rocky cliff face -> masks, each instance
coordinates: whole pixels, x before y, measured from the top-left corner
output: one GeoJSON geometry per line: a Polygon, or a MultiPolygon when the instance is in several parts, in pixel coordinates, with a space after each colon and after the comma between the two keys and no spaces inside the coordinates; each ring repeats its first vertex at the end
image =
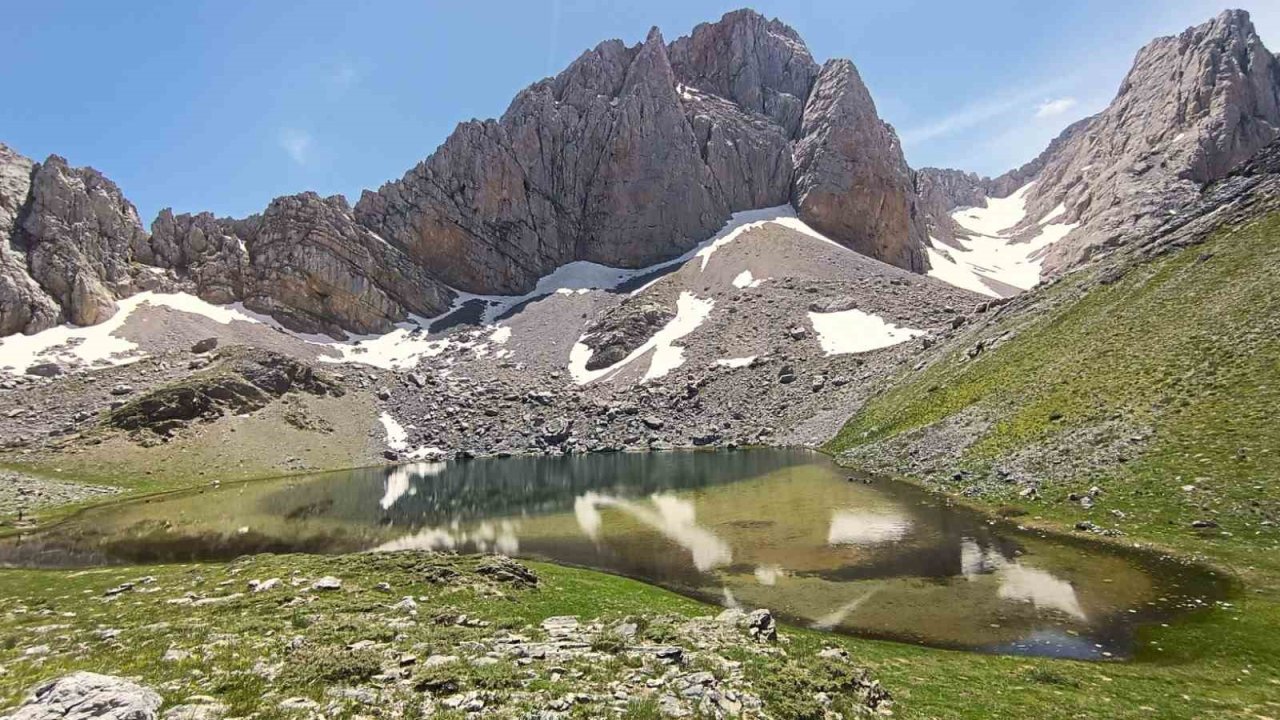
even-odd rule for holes
{"type": "Polygon", "coordinates": [[[806,99],[820,70],[803,41],[794,30],[777,20],[769,20],[751,10],[738,10],[727,14],[718,22],[700,24],[689,36],[680,38],[670,45],[669,52],[674,73],[681,84],[730,101],[747,114],[763,116],[782,129],[787,137],[794,138],[798,132],[806,99]]]}
{"type": "Polygon", "coordinates": [[[1029,214],[1044,213],[1062,202],[1069,218],[1083,221],[1076,237],[1053,247],[1046,259],[1047,272],[1065,270],[1102,248],[1123,242],[1137,233],[1147,232],[1171,213],[1195,199],[1202,185],[1221,178],[1280,134],[1280,62],[1262,45],[1245,11],[1226,11],[1211,21],[1175,36],[1157,39],[1141,50],[1112,104],[1047,162],[1028,201],[1029,214]]]}
{"type": "Polygon", "coordinates": [[[523,90],[500,120],[462,124],[437,152],[399,180],[361,197],[355,218],[398,245],[452,286],[475,292],[524,292],[554,267],[578,259],[625,267],[643,266],[679,254],[714,232],[733,211],[795,202],[802,218],[853,248],[905,268],[922,270],[923,223],[913,217],[914,199],[906,166],[894,133],[877,118],[869,95],[848,61],[831,66],[820,101],[812,99],[821,71],[794,30],[749,11],[736,11],[666,46],[656,29],[636,48],[611,40],[582,55],[561,74],[523,90]]]}
{"type": "Polygon", "coordinates": [[[115,312],[115,298],[131,292],[130,254],[132,246],[146,238],[136,211],[114,183],[91,168],[71,168],[62,157],[51,156],[43,163],[35,163],[0,145],[0,333],[36,332],[66,320],[79,324],[96,324],[115,312]]]}
{"type": "Polygon", "coordinates": [[[50,327],[59,321],[61,310],[58,305],[30,276],[24,250],[12,242],[16,229],[20,227],[20,214],[27,203],[34,166],[33,162],[0,143],[0,336],[23,332],[31,333],[50,327]]]}
{"type": "Polygon", "coordinates": [[[241,301],[251,310],[267,314],[294,331],[342,336],[345,332],[374,333],[389,331],[394,323],[406,320],[410,313],[427,316],[438,314],[449,306],[453,294],[397,248],[355,222],[351,208],[341,196],[322,198],[312,192],[275,199],[263,214],[240,220],[215,218],[209,213],[176,215],[164,209],[153,224],[151,240],[135,255],[140,262],[170,270],[177,287],[216,304],[241,301]]]}
{"type": "Polygon", "coordinates": [[[345,331],[365,334],[386,332],[411,313],[426,316],[437,315],[448,307],[454,295],[434,277],[380,237],[355,223],[350,206],[341,196],[321,198],[313,192],[275,199],[259,219],[254,235],[246,241],[248,268],[243,299],[248,308],[271,315],[290,329],[303,332],[320,332],[340,336],[345,331]]]}
{"type": "Polygon", "coordinates": [[[852,63],[846,60],[832,60],[823,67],[807,102],[795,152],[796,173],[792,185],[792,202],[801,218],[812,227],[861,253],[918,273],[927,268],[922,249],[926,238],[923,218],[919,213],[909,170],[894,130],[878,118],[873,101],[852,63]]]}
{"type": "Polygon", "coordinates": [[[363,195],[355,210],[357,220],[406,249],[412,259],[429,268],[450,285],[473,292],[514,293],[530,290],[538,278],[563,263],[581,259],[619,266],[643,266],[678,253],[715,231],[727,217],[729,208],[713,188],[709,169],[700,159],[693,132],[682,111],[662,37],[655,29],[644,44],[631,49],[614,40],[582,55],[559,76],[539,82],[520,93],[500,120],[463,123],[435,153],[400,180],[363,195]]]}
{"type": "Polygon", "coordinates": [[[0,334],[37,331],[59,322],[97,324],[115,312],[115,300],[141,289],[185,289],[213,302],[240,301],[296,330],[334,334],[382,332],[413,314],[434,315],[447,308],[455,288],[476,293],[521,294],[559,265],[578,260],[625,267],[642,267],[680,254],[714,233],[733,212],[790,203],[810,226],[860,253],[918,273],[928,269],[924,249],[930,234],[942,245],[956,242],[950,209],[1005,195],[1031,182],[1023,227],[1007,235],[1014,243],[1039,230],[1036,221],[1051,215],[1075,230],[1045,251],[1044,271],[1057,272],[1158,223],[1280,134],[1280,61],[1263,47],[1245,13],[1236,11],[1143,48],[1110,108],[1067,129],[1039,158],[996,179],[932,169],[911,173],[893,130],[878,117],[872,97],[850,61],[834,59],[819,67],[794,29],[743,9],[667,44],[656,27],[638,46],[610,40],[583,54],[559,75],[539,81],[518,94],[500,119],[462,123],[436,152],[399,179],[361,197],[356,206],[310,193],[276,199],[262,214],[239,220],[161,212],[148,236],[121,190],[94,169],[72,167],[56,155],[37,165],[0,145],[0,334]]]}
{"type": "MultiPolygon", "coordinates": [[[[1103,251],[1149,232],[1196,199],[1203,185],[1221,179],[1280,135],[1280,61],[1263,46],[1246,12],[1232,10],[1176,36],[1157,38],[1140,51],[1113,101],[1105,111],[1071,125],[1035,160],[996,179],[982,179],[975,186],[989,197],[1003,197],[1033,181],[1027,194],[1024,236],[1035,232],[1035,222],[1062,206],[1057,222],[1079,223],[1069,235],[1045,250],[1043,272],[1048,276],[1070,268],[1103,251]]],[[[933,228],[949,225],[945,212],[963,205],[976,205],[971,189],[951,195],[929,190],[928,210],[933,228]]],[[[926,171],[926,187],[939,184],[937,171],[926,171]]],[[[946,240],[946,229],[934,236],[946,240]]]]}
{"type": "Polygon", "coordinates": [[[578,260],[640,268],[679,255],[716,232],[732,212],[793,203],[802,219],[849,247],[904,268],[922,271],[924,232],[911,179],[894,132],[877,117],[873,101],[849,61],[819,67],[794,29],[741,9],[668,44],[656,27],[634,48],[613,39],[585,53],[558,75],[535,83],[517,95],[500,119],[462,123],[437,151],[399,179],[361,197],[356,206],[309,193],[275,200],[263,214],[240,220],[161,212],[146,235],[133,208],[110,181],[92,169],[71,168],[59,157],[38,166],[6,150],[0,157],[0,237],[8,240],[0,256],[0,333],[32,332],[62,321],[96,324],[114,313],[114,299],[142,289],[181,288],[212,302],[241,301],[296,330],[334,334],[383,332],[412,313],[432,315],[448,307],[452,288],[483,294],[522,294],[559,265],[578,260]]]}

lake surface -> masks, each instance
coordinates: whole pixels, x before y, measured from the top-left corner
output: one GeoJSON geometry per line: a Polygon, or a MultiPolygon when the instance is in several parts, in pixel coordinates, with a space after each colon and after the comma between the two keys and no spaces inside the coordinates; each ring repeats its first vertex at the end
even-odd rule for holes
{"type": "Polygon", "coordinates": [[[554,458],[496,458],[457,463],[420,463],[238,484],[94,508],[42,533],[0,541],[0,563],[27,566],[72,566],[228,559],[258,552],[338,553],[409,548],[505,554],[592,568],[626,575],[725,606],[767,607],[784,620],[820,629],[977,651],[1099,659],[1133,655],[1139,628],[1201,609],[1228,592],[1227,580],[1200,567],[1001,526],[901,483],[850,476],[824,456],[799,449],[592,455],[554,458]]]}

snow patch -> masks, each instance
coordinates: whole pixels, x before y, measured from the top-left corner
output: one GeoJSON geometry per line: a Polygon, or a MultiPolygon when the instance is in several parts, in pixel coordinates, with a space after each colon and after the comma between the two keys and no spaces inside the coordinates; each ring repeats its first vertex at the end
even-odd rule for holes
{"type": "Polygon", "coordinates": [[[692,255],[701,259],[701,270],[705,270],[712,255],[720,248],[738,239],[743,233],[770,223],[774,223],[822,241],[846,251],[848,249],[814,230],[796,216],[794,208],[789,205],[733,213],[731,218],[717,234],[694,250],[692,255]]]}
{"type": "Polygon", "coordinates": [[[626,358],[611,366],[595,370],[587,370],[586,365],[594,351],[579,340],[571,349],[568,369],[576,384],[585,384],[615,372],[653,349],[653,355],[641,382],[663,377],[684,363],[683,347],[673,343],[697,329],[709,315],[714,303],[712,299],[702,300],[689,291],[683,291],[678,299],[676,316],[642,345],[631,352],[626,358]]]}
{"type": "Polygon", "coordinates": [[[923,330],[900,327],[887,322],[877,315],[866,313],[856,309],[827,313],[809,312],[809,317],[824,353],[831,355],[866,352],[895,345],[924,334],[923,330]]]}
{"type": "Polygon", "coordinates": [[[1021,222],[1026,216],[1026,195],[1035,182],[1023,186],[1006,198],[986,198],[986,207],[961,209],[952,214],[953,219],[963,228],[973,233],[990,237],[999,237],[1003,231],[1009,230],[1021,222]]]}
{"type": "Polygon", "coordinates": [[[387,412],[381,412],[379,419],[384,429],[386,437],[386,444],[391,450],[402,451],[408,447],[408,436],[406,431],[400,423],[387,412]]]}
{"type": "Polygon", "coordinates": [[[733,279],[732,283],[736,288],[743,289],[755,288],[765,281],[762,279],[755,279],[750,270],[744,270],[733,279]]]}
{"type": "Polygon", "coordinates": [[[755,361],[757,356],[756,355],[737,358],[728,358],[715,360],[718,366],[732,368],[740,368],[749,366],[755,361]]]}
{"type": "Polygon", "coordinates": [[[447,454],[441,449],[429,446],[423,446],[409,451],[408,434],[405,428],[392,416],[384,411],[379,415],[379,420],[383,426],[386,438],[386,445],[392,450],[399,452],[405,459],[414,460],[442,460],[447,454]]]}
{"type": "Polygon", "coordinates": [[[0,340],[0,367],[13,374],[23,373],[30,366],[41,362],[80,363],[100,366],[128,364],[147,357],[133,342],[115,335],[136,309],[145,305],[168,308],[206,317],[221,324],[228,324],[233,321],[260,323],[261,319],[239,305],[217,306],[187,293],[158,293],[147,291],[117,301],[117,312],[101,324],[89,326],[61,325],[30,335],[12,335],[0,340]]]}
{"type": "Polygon", "coordinates": [[[1026,291],[1040,282],[1042,267],[1043,251],[1078,227],[1078,223],[1051,223],[1066,212],[1065,205],[1060,204],[1035,223],[1041,226],[1039,233],[1027,242],[1015,242],[1009,232],[1021,224],[1026,216],[1025,195],[1034,183],[1028,183],[1008,198],[988,198],[987,207],[957,210],[952,216],[959,225],[970,233],[969,237],[957,236],[955,245],[939,251],[943,244],[931,239],[934,246],[926,249],[930,265],[929,276],[956,286],[993,297],[1002,296],[998,288],[1011,287],[1026,291]]]}

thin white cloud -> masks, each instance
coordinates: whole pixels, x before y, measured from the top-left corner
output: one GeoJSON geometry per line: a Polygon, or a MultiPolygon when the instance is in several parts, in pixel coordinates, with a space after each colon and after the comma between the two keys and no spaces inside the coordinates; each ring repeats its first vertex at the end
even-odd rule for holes
{"type": "Polygon", "coordinates": [[[989,98],[973,103],[949,114],[918,126],[905,128],[901,134],[904,145],[916,145],[971,129],[1019,112],[1025,112],[1027,107],[1067,83],[1068,79],[1063,78],[1043,86],[989,98]]]}
{"type": "Polygon", "coordinates": [[[974,104],[920,126],[906,128],[901,132],[902,143],[909,145],[922,143],[972,128],[1010,112],[1026,101],[1021,99],[991,100],[974,104]]]}
{"type": "Polygon", "coordinates": [[[1043,101],[1036,107],[1035,118],[1045,118],[1058,116],[1066,112],[1077,105],[1077,100],[1073,97],[1064,97],[1043,101]]]}
{"type": "Polygon", "coordinates": [[[285,129],[280,133],[279,142],[281,147],[295,163],[302,165],[306,163],[310,155],[313,144],[313,139],[309,132],[296,129],[285,129]]]}
{"type": "Polygon", "coordinates": [[[335,87],[339,90],[345,90],[356,84],[360,77],[360,73],[352,64],[344,62],[338,65],[330,76],[330,80],[335,87]]]}

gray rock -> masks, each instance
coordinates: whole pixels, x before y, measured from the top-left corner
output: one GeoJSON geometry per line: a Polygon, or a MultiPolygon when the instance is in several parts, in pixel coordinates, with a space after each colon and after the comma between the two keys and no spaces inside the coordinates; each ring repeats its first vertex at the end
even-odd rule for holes
{"type": "Polygon", "coordinates": [[[776,622],[769,610],[763,609],[757,609],[747,614],[744,621],[745,628],[750,636],[761,642],[774,642],[777,638],[776,622]]]}
{"type": "Polygon", "coordinates": [[[19,215],[27,201],[30,193],[31,177],[36,164],[0,142],[0,336],[21,332],[32,333],[51,327],[60,321],[61,311],[56,302],[28,274],[25,254],[20,245],[12,242],[15,231],[19,226],[19,215]]]}
{"type": "Polygon", "coordinates": [[[332,576],[324,576],[314,582],[311,586],[313,590],[328,591],[338,590],[342,588],[342,579],[332,576]]]}
{"type": "Polygon", "coordinates": [[[152,690],[122,678],[82,671],[73,673],[35,687],[25,701],[11,714],[3,720],[154,720],[163,698],[152,690]]]}
{"type": "Polygon", "coordinates": [[[44,163],[36,165],[31,178],[30,197],[11,242],[25,251],[30,276],[60,305],[66,320],[78,325],[94,325],[110,317],[115,311],[115,299],[132,293],[131,260],[133,247],[144,242],[146,237],[135,209],[114,183],[92,168],[71,168],[62,157],[52,155],[44,163]]]}
{"type": "Polygon", "coordinates": [[[1141,50],[1111,105],[1091,121],[1087,130],[1047,162],[1028,201],[1029,216],[1040,217],[1062,202],[1069,210],[1063,220],[1080,220],[1084,224],[1072,237],[1052,247],[1044,262],[1049,274],[1067,268],[1090,256],[1098,247],[1123,242],[1158,225],[1174,210],[1197,198],[1201,185],[1221,178],[1280,135],[1280,61],[1265,48],[1245,11],[1228,9],[1209,22],[1174,36],[1156,39],[1141,50]]]}
{"type": "Polygon", "coordinates": [[[917,207],[912,177],[893,129],[879,118],[870,95],[852,63],[845,59],[826,62],[809,95],[795,151],[795,171],[791,199],[801,219],[823,234],[863,254],[917,273],[927,268],[923,249],[927,236],[922,216],[917,207]]]}
{"type": "Polygon", "coordinates": [[[1026,196],[1026,219],[1010,233],[1016,242],[1039,234],[1042,219],[1062,206],[1053,223],[1075,223],[1079,226],[1045,251],[1044,275],[1053,276],[1111,249],[1148,235],[1199,198],[1203,185],[1223,178],[1280,135],[1280,61],[1265,48],[1245,11],[1228,10],[1206,23],[1176,35],[1156,39],[1142,49],[1110,105],[1099,114],[1073,123],[1034,161],[990,181],[953,171],[926,169],[917,174],[917,186],[935,238],[948,243],[957,228],[945,214],[956,207],[986,204],[982,196],[1003,197],[1034,180],[1026,196]]]}
{"type": "Polygon", "coordinates": [[[689,36],[677,39],[668,47],[675,78],[682,84],[730,100],[747,113],[764,116],[782,129],[787,137],[794,137],[799,128],[804,102],[820,69],[796,31],[777,20],[769,20],[753,10],[744,9],[727,13],[717,22],[697,25],[689,36]]]}
{"type": "Polygon", "coordinates": [[[354,212],[359,221],[398,245],[452,286],[473,292],[528,292],[540,276],[567,262],[578,259],[635,268],[677,255],[713,233],[728,216],[728,205],[714,189],[710,171],[701,159],[692,128],[686,120],[661,34],[654,28],[642,45],[630,48],[615,40],[585,53],[559,75],[522,90],[500,120],[463,123],[434,154],[399,181],[363,195],[354,212]]]}
{"type": "Polygon", "coordinates": [[[63,374],[64,371],[62,367],[56,363],[48,362],[30,365],[26,370],[26,374],[41,377],[53,377],[63,374]]]}
{"type": "Polygon", "coordinates": [[[226,705],[216,702],[190,702],[170,708],[163,713],[163,720],[219,720],[229,714],[229,709],[226,705]]]}
{"type": "Polygon", "coordinates": [[[631,352],[645,343],[675,316],[675,311],[670,307],[641,298],[626,300],[611,310],[599,320],[588,327],[582,342],[593,351],[586,364],[588,371],[609,367],[625,359],[631,352]]]}
{"type": "Polygon", "coordinates": [[[810,312],[824,313],[841,312],[856,308],[858,303],[856,298],[847,295],[843,296],[822,299],[813,301],[809,306],[810,312]]]}
{"type": "Polygon", "coordinates": [[[210,213],[176,215],[165,207],[151,224],[151,238],[135,251],[135,258],[146,264],[170,270],[184,289],[212,303],[228,303],[244,298],[249,261],[248,243],[255,236],[259,218],[255,216],[244,220],[216,218],[210,213]]]}
{"type": "Polygon", "coordinates": [[[201,354],[209,352],[216,348],[218,344],[218,337],[211,337],[200,340],[191,347],[191,353],[201,354]]]}
{"type": "Polygon", "coordinates": [[[361,333],[386,332],[412,312],[426,317],[438,314],[448,307],[454,294],[396,247],[356,224],[351,210],[341,195],[323,199],[312,192],[274,200],[262,217],[256,233],[249,243],[251,277],[245,280],[245,307],[271,315],[288,328],[302,332],[321,332],[341,336],[343,331],[361,333]]]}

